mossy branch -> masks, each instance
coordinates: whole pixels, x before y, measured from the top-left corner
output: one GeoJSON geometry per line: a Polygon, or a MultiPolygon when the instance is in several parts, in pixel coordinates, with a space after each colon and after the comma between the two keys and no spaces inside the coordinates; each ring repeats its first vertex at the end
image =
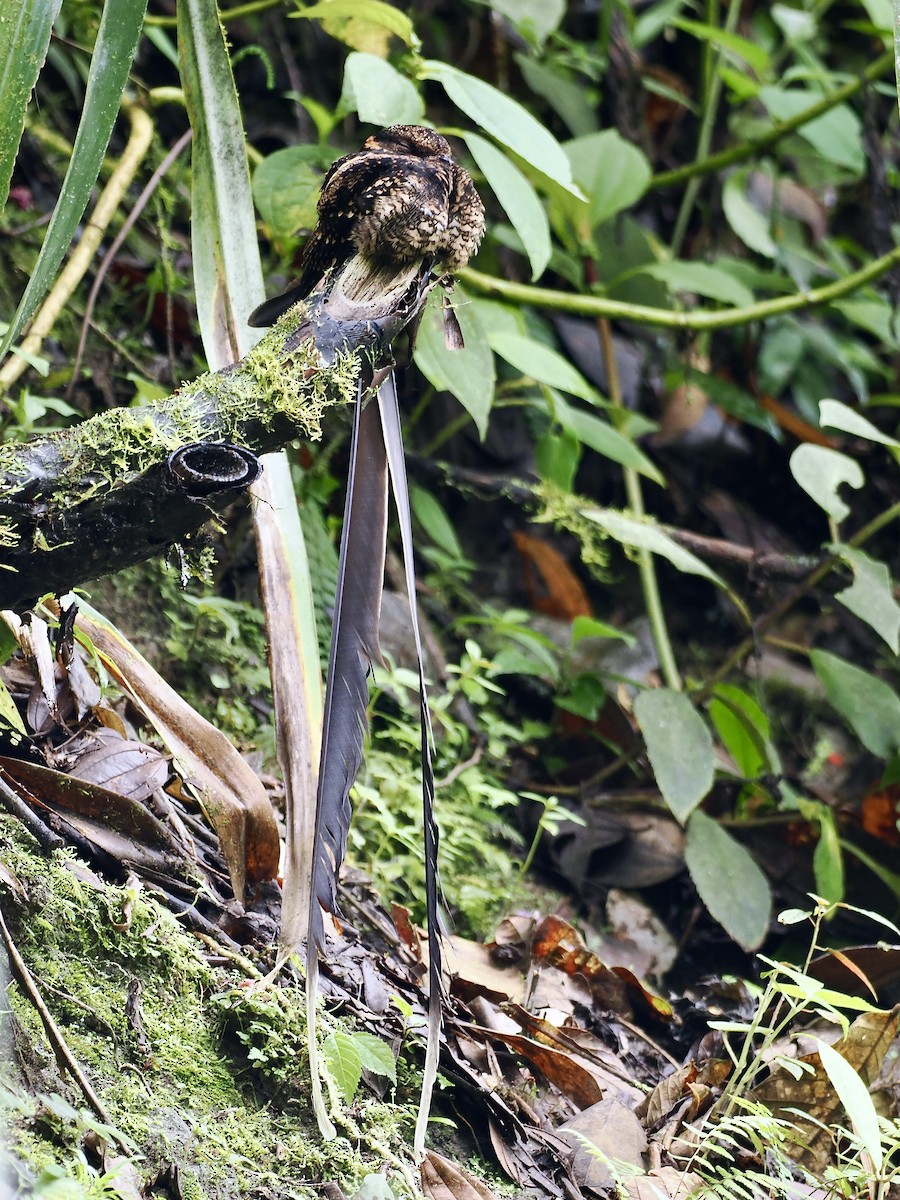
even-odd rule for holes
{"type": "Polygon", "coordinates": [[[357,257],[344,267],[321,294],[289,311],[244,359],[222,371],[206,374],[157,403],[105,412],[75,427],[24,443],[0,446],[0,609],[26,609],[45,593],[66,591],[83,582],[154,556],[190,535],[252,483],[259,471],[254,457],[280,448],[295,438],[319,439],[325,408],[351,402],[389,352],[390,340],[417,314],[434,280],[419,263],[398,273],[381,271],[357,257]]]}

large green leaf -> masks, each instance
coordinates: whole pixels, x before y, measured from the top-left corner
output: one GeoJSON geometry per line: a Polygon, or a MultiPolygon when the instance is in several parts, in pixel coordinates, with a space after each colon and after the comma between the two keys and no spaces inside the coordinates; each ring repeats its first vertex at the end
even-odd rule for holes
{"type": "Polygon", "coordinates": [[[755,300],[752,291],[731,274],[717,266],[698,261],[671,260],[649,265],[641,272],[667,284],[672,290],[693,293],[739,307],[750,305],[755,300]]]}
{"type": "Polygon", "coordinates": [[[418,124],[424,116],[424,103],[414,84],[383,58],[370,53],[354,52],[349,55],[345,64],[345,96],[349,87],[355,108],[361,121],[380,126],[389,126],[395,124],[418,124]]]}
{"type": "MultiPolygon", "coordinates": [[[[814,147],[826,161],[846,168],[860,175],[864,172],[866,163],[861,122],[848,104],[841,104],[801,126],[797,132],[814,147]]],[[[766,86],[759,91],[759,98],[777,121],[789,120],[821,100],[821,92],[811,89],[793,87],[789,89],[776,86],[766,86]]]]}
{"type": "MultiPolygon", "coordinates": [[[[572,177],[582,189],[588,201],[588,214],[591,227],[597,227],[631,206],[642,196],[651,178],[651,167],[643,152],[627,141],[613,128],[567,141],[563,147],[571,167],[572,177]]],[[[567,199],[563,202],[571,218],[578,222],[580,206],[567,199]]]]}
{"type": "Polygon", "coordinates": [[[493,355],[480,324],[472,314],[461,290],[457,288],[456,315],[463,334],[465,345],[463,349],[448,349],[445,343],[444,324],[440,298],[434,291],[429,298],[418,332],[414,356],[417,366],[436,389],[449,392],[457,398],[472,418],[481,437],[485,436],[494,395],[495,375],[493,355]]]}
{"type": "Polygon", "coordinates": [[[736,942],[748,951],[757,949],[762,943],[768,931],[771,915],[771,892],[766,877],[749,852],[717,822],[701,810],[695,810],[687,821],[685,857],[689,872],[701,899],[710,913],[736,942]]]}
{"type": "Polygon", "coordinates": [[[491,348],[512,366],[531,379],[596,404],[601,403],[602,399],[597,391],[585,378],[562,354],[534,338],[511,332],[499,332],[488,335],[491,348]]]}
{"type": "Polygon", "coordinates": [[[23,128],[26,108],[46,56],[53,24],[62,0],[0,0],[0,30],[3,36],[0,40],[0,207],[6,202],[12,172],[23,128]]]}
{"type": "Polygon", "coordinates": [[[469,133],[465,138],[469,150],[521,239],[532,268],[532,280],[538,279],[548,264],[551,253],[550,229],[546,213],[532,185],[513,163],[491,143],[477,135],[469,133]]]}
{"type": "Polygon", "coordinates": [[[824,427],[833,428],[895,449],[900,447],[898,440],[884,433],[863,415],[842,402],[832,399],[824,399],[819,404],[820,424],[824,427]]]}
{"type": "Polygon", "coordinates": [[[554,396],[554,415],[563,428],[574,435],[584,446],[621,465],[635,470],[664,487],[664,479],[656,467],[628,436],[613,427],[594,413],[584,411],[567,404],[560,396],[554,396]]]}
{"type": "Polygon", "coordinates": [[[746,188],[749,172],[748,167],[737,171],[726,180],[722,193],[722,205],[725,216],[734,233],[753,251],[768,258],[774,258],[777,253],[777,247],[771,235],[769,218],[749,201],[746,188]]]}
{"type": "Polygon", "coordinates": [[[54,277],[85,210],[107,148],[142,27],[147,0],[117,0],[104,5],[91,63],[82,111],[70,161],[36,265],[0,346],[0,355],[4,354],[43,298],[54,277]]]}
{"type": "Polygon", "coordinates": [[[647,751],[657,784],[670,811],[682,824],[711,789],[714,776],[714,749],[712,737],[705,722],[684,693],[665,688],[647,690],[639,694],[634,705],[634,711],[645,740],[647,751]]]}
{"type": "Polygon", "coordinates": [[[343,1099],[349,1103],[353,1098],[360,1082],[363,1064],[360,1050],[355,1036],[341,1031],[336,1031],[327,1037],[323,1045],[323,1051],[327,1064],[329,1073],[343,1099]]]}
{"type": "Polygon", "coordinates": [[[827,651],[813,650],[810,655],[812,666],[824,687],[828,700],[853,730],[868,750],[879,758],[888,759],[900,750],[900,700],[894,690],[879,678],[827,651]]]}
{"type": "Polygon", "coordinates": [[[253,196],[261,216],[268,225],[274,237],[283,238],[293,236],[301,229],[314,227],[317,220],[317,203],[323,176],[311,165],[308,147],[294,146],[276,150],[265,158],[255,170],[252,184],[253,196]]]}
{"type": "Polygon", "coordinates": [[[577,197],[579,193],[573,182],[569,160],[559,143],[548,130],[517,102],[489,84],[444,62],[430,59],[422,64],[421,77],[439,82],[452,102],[484,131],[509,148],[540,172],[577,197]]]}
{"type": "Polygon", "coordinates": [[[247,326],[247,315],[265,298],[242,124],[234,82],[214,0],[179,0],[179,49],[185,97],[193,130],[191,231],[193,268],[200,330],[210,367],[217,370],[239,359],[259,340],[260,332],[247,326]]]}
{"type": "Polygon", "coordinates": [[[721,578],[699,558],[676,543],[661,529],[648,519],[639,519],[627,513],[615,510],[588,507],[583,510],[583,515],[605,529],[608,534],[624,545],[647,550],[665,558],[681,571],[702,576],[727,590],[727,586],[721,578]]]}

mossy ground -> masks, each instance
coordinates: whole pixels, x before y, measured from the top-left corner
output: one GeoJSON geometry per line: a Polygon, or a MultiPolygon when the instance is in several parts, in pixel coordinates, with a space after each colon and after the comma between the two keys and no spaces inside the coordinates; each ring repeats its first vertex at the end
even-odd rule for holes
{"type": "MultiPolygon", "coordinates": [[[[401,1138],[410,1114],[398,1106],[360,1099],[343,1114],[343,1136],[323,1144],[310,1117],[300,988],[265,992],[236,972],[211,967],[202,957],[200,944],[181,930],[175,918],[140,890],[95,883],[64,851],[45,857],[15,819],[0,817],[0,860],[26,891],[24,902],[4,886],[0,900],[12,935],[68,1045],[92,1083],[112,1126],[137,1147],[132,1159],[144,1184],[171,1163],[210,1200],[311,1195],[323,1182],[335,1180],[350,1194],[365,1175],[382,1168],[387,1159],[409,1157],[401,1138]],[[150,1049],[140,1043],[125,1013],[128,989],[140,984],[142,1023],[150,1049]]],[[[7,1108],[8,1145],[18,1174],[35,1179],[44,1169],[81,1187],[66,1196],[118,1195],[114,1178],[106,1185],[85,1166],[82,1137],[95,1121],[75,1085],[59,1071],[36,1012],[14,983],[10,989],[16,1064],[7,1073],[0,1099],[7,1108]]]]}

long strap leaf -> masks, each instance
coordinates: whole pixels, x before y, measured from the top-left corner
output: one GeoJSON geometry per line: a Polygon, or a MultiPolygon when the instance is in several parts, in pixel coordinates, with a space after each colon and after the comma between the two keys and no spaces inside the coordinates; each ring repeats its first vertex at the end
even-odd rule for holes
{"type": "Polygon", "coordinates": [[[417,608],[409,495],[395,380],[392,372],[378,390],[378,404],[392,490],[399,521],[405,576],[412,628],[417,657],[420,709],[421,757],[425,868],[426,876],[426,919],[429,953],[428,1033],[421,1096],[414,1137],[414,1150],[418,1157],[423,1154],[433,1088],[438,1068],[442,1019],[442,952],[438,916],[439,889],[438,866],[438,830],[434,814],[434,779],[432,755],[433,737],[424,674],[424,663],[417,608]]]}
{"type": "Polygon", "coordinates": [[[317,952],[324,939],[323,910],[335,912],[337,874],[345,855],[350,816],[349,792],[361,763],[368,699],[367,678],[372,661],[379,656],[378,634],[384,574],[387,521],[387,462],[378,405],[358,400],[356,405],[340,553],[338,579],[324,709],[322,748],[317,796],[312,889],[310,895],[307,948],[307,1034],[314,1108],[323,1137],[335,1137],[335,1130],[325,1110],[318,1067],[315,1009],[318,975],[317,952]]]}

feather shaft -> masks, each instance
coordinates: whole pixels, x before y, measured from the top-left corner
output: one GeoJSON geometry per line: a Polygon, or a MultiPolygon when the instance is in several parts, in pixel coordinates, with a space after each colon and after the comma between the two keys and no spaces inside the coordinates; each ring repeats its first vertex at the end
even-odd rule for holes
{"type": "Polygon", "coordinates": [[[419,1158],[423,1156],[433,1089],[438,1069],[442,1023],[442,953],[439,923],[438,829],[434,814],[434,777],[432,755],[433,738],[424,673],[424,660],[418,617],[408,485],[395,380],[392,372],[383,382],[378,391],[378,406],[391,486],[398,517],[408,601],[417,660],[419,689],[424,846],[426,882],[426,919],[429,957],[428,1031],[421,1093],[414,1137],[414,1151],[419,1158]]]}

